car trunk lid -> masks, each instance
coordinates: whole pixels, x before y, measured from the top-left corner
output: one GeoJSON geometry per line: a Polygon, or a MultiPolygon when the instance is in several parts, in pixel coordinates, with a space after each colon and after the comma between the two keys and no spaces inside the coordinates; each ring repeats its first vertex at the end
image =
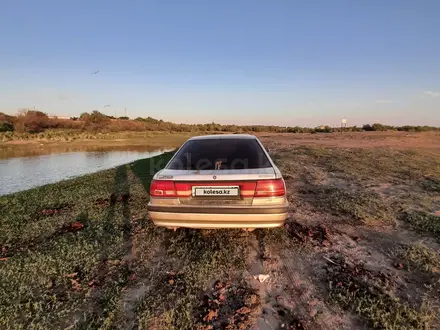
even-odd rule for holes
{"type": "Polygon", "coordinates": [[[251,180],[276,179],[276,171],[271,167],[267,168],[251,169],[210,170],[179,170],[165,169],[159,172],[156,179],[163,180],[184,181],[247,181],[251,180]]]}
{"type": "Polygon", "coordinates": [[[252,205],[257,182],[261,180],[268,180],[276,178],[276,174],[273,168],[262,168],[258,169],[232,170],[205,170],[195,171],[181,170],[174,170],[166,169],[157,174],[157,180],[169,180],[174,181],[179,199],[180,203],[184,205],[220,205],[239,206],[252,205]],[[200,196],[195,196],[195,189],[201,189],[206,188],[231,190],[232,195],[218,195],[212,196],[208,195],[200,196]],[[234,193],[238,187],[238,194],[234,193]]]}

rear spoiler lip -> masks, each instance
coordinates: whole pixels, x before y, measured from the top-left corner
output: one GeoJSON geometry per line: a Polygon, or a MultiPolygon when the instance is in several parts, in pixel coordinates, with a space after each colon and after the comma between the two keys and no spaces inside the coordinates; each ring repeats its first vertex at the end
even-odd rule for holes
{"type": "Polygon", "coordinates": [[[176,170],[164,169],[158,172],[152,179],[159,180],[186,181],[253,181],[269,179],[277,179],[277,173],[275,169],[271,167],[266,168],[239,170],[216,170],[194,171],[176,170]]]}
{"type": "Polygon", "coordinates": [[[158,206],[149,204],[147,207],[147,210],[153,212],[180,213],[190,213],[213,214],[282,214],[288,212],[288,206],[264,207],[248,206],[250,207],[218,207],[182,206],[158,206]]]}

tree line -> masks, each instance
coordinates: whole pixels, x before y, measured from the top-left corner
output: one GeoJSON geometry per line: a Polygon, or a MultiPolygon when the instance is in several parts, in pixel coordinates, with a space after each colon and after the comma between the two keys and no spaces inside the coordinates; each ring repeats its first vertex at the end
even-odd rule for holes
{"type": "MultiPolygon", "coordinates": [[[[197,124],[179,124],[165,121],[150,117],[144,118],[140,117],[133,119],[126,117],[115,117],[106,115],[96,110],[89,113],[85,112],[78,117],[72,117],[69,119],[61,119],[54,117],[49,117],[46,113],[36,110],[22,110],[15,116],[8,115],[0,112],[0,132],[15,132],[38,133],[43,132],[49,129],[64,129],[94,132],[144,131],[194,132],[265,132],[288,133],[325,133],[340,132],[342,128],[338,128],[327,126],[320,126],[315,128],[295,126],[293,127],[287,127],[271,125],[222,125],[217,123],[197,124]]],[[[440,131],[440,128],[428,126],[392,126],[376,123],[372,124],[366,124],[361,127],[353,126],[343,128],[344,131],[354,132],[361,131],[406,131],[411,132],[440,131]]]]}

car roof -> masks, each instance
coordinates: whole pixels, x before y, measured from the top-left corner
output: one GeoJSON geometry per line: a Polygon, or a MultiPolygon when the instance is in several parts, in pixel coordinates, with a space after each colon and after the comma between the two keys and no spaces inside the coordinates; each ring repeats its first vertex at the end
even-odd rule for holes
{"type": "Polygon", "coordinates": [[[190,140],[199,140],[218,139],[251,139],[255,140],[257,138],[253,135],[247,134],[218,134],[214,135],[208,135],[196,136],[189,139],[190,140]]]}

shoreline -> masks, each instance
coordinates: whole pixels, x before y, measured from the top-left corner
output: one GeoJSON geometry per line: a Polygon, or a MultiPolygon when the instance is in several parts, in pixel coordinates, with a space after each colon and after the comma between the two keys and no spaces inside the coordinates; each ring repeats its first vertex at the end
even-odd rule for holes
{"type": "MultiPolygon", "coordinates": [[[[85,155],[69,155],[66,153],[56,154],[55,157],[60,156],[56,159],[59,164],[56,173],[52,173],[49,171],[42,171],[38,168],[39,164],[34,167],[39,174],[37,180],[33,175],[23,178],[22,174],[18,173],[21,177],[21,181],[17,181],[16,177],[17,173],[7,173],[9,169],[6,169],[6,176],[0,177],[0,181],[5,186],[11,189],[6,189],[0,188],[0,197],[22,192],[33,189],[39,188],[47,185],[60,183],[64,181],[74,179],[108,170],[117,168],[122,166],[126,166],[138,161],[148,161],[154,158],[173,152],[176,149],[170,148],[147,150],[142,150],[138,157],[128,154],[126,158],[119,158],[119,161],[110,161],[105,164],[93,165],[93,158],[87,161],[87,165],[78,165],[72,168],[69,161],[66,162],[66,157],[72,156],[77,162],[81,163],[85,155]]],[[[30,161],[25,159],[25,163],[18,163],[24,166],[30,161]]],[[[15,160],[8,164],[16,164],[15,160]]],[[[0,163],[0,169],[5,165],[0,163]]],[[[134,151],[132,150],[122,149],[125,151],[134,151]]],[[[54,162],[51,155],[50,161],[54,162]]],[[[40,158],[36,161],[41,162],[40,158]]],[[[73,150],[68,153],[74,153],[73,150]]]]}
{"type": "Polygon", "coordinates": [[[140,135],[123,138],[119,137],[96,139],[80,139],[68,141],[46,140],[19,140],[0,143],[0,160],[5,159],[30,156],[36,156],[59,153],[82,151],[121,151],[125,150],[132,151],[152,151],[161,148],[169,149],[170,148],[176,148],[183,144],[192,135],[184,134],[165,134],[163,135],[140,135]]]}
{"type": "Polygon", "coordinates": [[[5,137],[7,133],[0,133],[0,148],[12,146],[42,144],[49,144],[82,143],[102,143],[139,141],[150,140],[157,141],[158,139],[167,141],[184,137],[194,136],[195,134],[184,132],[140,132],[126,132],[104,133],[90,133],[68,132],[61,132],[55,131],[50,134],[43,133],[27,134],[21,134],[9,136],[7,140],[5,137]]]}

